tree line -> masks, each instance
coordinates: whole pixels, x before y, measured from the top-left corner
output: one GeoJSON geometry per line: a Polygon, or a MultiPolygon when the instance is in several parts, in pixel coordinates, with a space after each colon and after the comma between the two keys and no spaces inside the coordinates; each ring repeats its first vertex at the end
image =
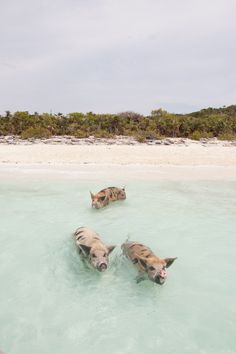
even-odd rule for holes
{"type": "Polygon", "coordinates": [[[84,113],[77,112],[71,113],[65,115],[61,113],[55,114],[44,113],[40,114],[36,112],[32,114],[27,111],[18,111],[13,113],[6,111],[4,115],[0,115],[0,135],[17,135],[24,139],[31,138],[47,138],[56,135],[70,135],[80,138],[84,138],[92,135],[99,138],[107,138],[119,135],[131,136],[141,141],[148,139],[160,139],[163,137],[179,137],[196,139],[216,137],[220,139],[231,140],[236,140],[236,104],[228,107],[203,109],[199,111],[186,114],[178,114],[170,113],[162,109],[153,110],[150,115],[146,116],[133,112],[125,112],[117,114],[96,114],[92,112],[84,113]]]}

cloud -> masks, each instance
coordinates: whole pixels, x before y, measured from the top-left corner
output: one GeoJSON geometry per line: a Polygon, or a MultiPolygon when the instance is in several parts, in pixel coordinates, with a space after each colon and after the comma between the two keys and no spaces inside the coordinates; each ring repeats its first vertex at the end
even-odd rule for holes
{"type": "Polygon", "coordinates": [[[0,112],[5,110],[58,111],[66,112],[75,111],[115,112],[130,109],[144,113],[159,107],[174,111],[188,111],[207,106],[216,106],[234,103],[236,75],[234,67],[236,52],[234,41],[236,30],[234,18],[236,3],[232,0],[197,1],[193,0],[122,0],[118,2],[110,0],[89,0],[85,1],[65,0],[40,1],[24,0],[20,2],[12,0],[1,5],[2,17],[1,22],[2,30],[0,36],[1,45],[0,60],[0,93],[1,97],[0,112]]]}

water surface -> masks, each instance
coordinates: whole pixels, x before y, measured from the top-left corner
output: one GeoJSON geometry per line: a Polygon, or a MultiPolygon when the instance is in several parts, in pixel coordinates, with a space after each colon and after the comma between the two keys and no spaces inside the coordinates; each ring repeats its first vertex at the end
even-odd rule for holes
{"type": "Polygon", "coordinates": [[[90,209],[89,190],[96,191],[107,185],[84,180],[60,180],[43,178],[39,180],[25,179],[17,181],[2,180],[0,188],[0,285],[0,348],[7,354],[68,354],[84,353],[123,354],[128,353],[195,354],[227,354],[236,353],[235,325],[236,321],[236,284],[235,280],[236,264],[236,182],[174,181],[170,182],[154,181],[126,181],[127,197],[126,202],[118,202],[100,211],[90,209]],[[135,270],[121,255],[120,244],[128,238],[145,243],[161,256],[179,257],[169,270],[167,282],[162,287],[147,281],[135,284],[135,270]],[[95,229],[107,244],[118,244],[111,256],[110,269],[102,275],[85,268],[78,257],[71,236],[72,232],[80,225],[86,225],[95,229]]]}

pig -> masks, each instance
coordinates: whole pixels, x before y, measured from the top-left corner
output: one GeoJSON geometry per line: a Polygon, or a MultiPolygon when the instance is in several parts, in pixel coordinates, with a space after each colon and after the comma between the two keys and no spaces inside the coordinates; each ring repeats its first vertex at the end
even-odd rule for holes
{"type": "Polygon", "coordinates": [[[99,209],[106,206],[107,205],[112,201],[122,200],[126,199],[126,195],[125,188],[109,187],[100,191],[96,194],[94,194],[91,192],[90,191],[92,202],[92,207],[99,209]]]}
{"type": "Polygon", "coordinates": [[[166,268],[170,267],[177,257],[173,258],[165,258],[163,259],[155,255],[150,248],[140,243],[130,241],[123,243],[121,247],[125,256],[133,263],[139,272],[136,278],[137,283],[143,280],[148,279],[159,285],[163,285],[167,277],[166,268]]]}
{"type": "Polygon", "coordinates": [[[114,245],[106,246],[101,240],[98,234],[94,231],[89,228],[85,227],[80,227],[75,231],[74,236],[75,242],[82,260],[86,260],[92,267],[100,272],[105,271],[108,267],[108,258],[109,254],[113,251],[116,246],[114,245]]]}

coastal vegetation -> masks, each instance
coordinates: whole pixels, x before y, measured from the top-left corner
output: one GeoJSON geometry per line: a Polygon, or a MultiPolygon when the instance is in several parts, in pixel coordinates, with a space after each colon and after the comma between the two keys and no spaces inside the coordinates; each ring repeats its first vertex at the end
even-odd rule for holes
{"type": "Polygon", "coordinates": [[[119,135],[131,136],[135,138],[139,141],[144,141],[150,139],[160,139],[164,137],[176,137],[189,138],[197,140],[204,138],[211,138],[216,137],[223,140],[236,140],[236,104],[231,106],[219,108],[209,108],[186,114],[178,114],[170,113],[162,109],[153,110],[150,115],[145,116],[134,112],[125,112],[117,114],[96,114],[92,112],[84,113],[77,112],[71,113],[65,115],[61,113],[53,114],[46,113],[40,114],[36,112],[32,114],[27,111],[18,111],[14,113],[6,111],[4,115],[0,115],[0,135],[17,135],[24,139],[33,138],[48,138],[55,135],[70,135],[79,138],[85,138],[92,135],[98,138],[107,138],[119,135]]]}

